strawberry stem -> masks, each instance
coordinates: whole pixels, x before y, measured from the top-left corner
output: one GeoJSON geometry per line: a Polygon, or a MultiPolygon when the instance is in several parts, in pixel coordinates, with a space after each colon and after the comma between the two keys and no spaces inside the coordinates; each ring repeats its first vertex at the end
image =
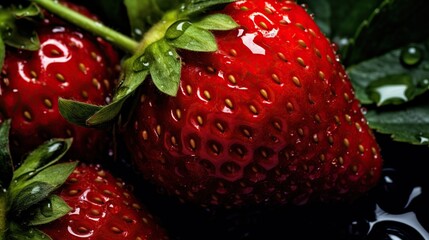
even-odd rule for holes
{"type": "Polygon", "coordinates": [[[137,55],[144,53],[144,51],[150,44],[163,38],[167,29],[176,21],[178,20],[178,11],[171,11],[166,13],[161,20],[145,33],[144,37],[141,42],[138,42],[125,35],[87,17],[63,5],[56,1],[50,0],[29,0],[37,4],[41,7],[58,16],[81,28],[107,40],[116,46],[131,54],[137,53],[137,55]]]}
{"type": "Polygon", "coordinates": [[[116,46],[129,53],[134,53],[138,47],[139,43],[127,36],[122,34],[121,33],[103,25],[101,22],[97,22],[62,5],[59,2],[50,0],[29,0],[62,18],[98,36],[102,37],[116,46]]]}

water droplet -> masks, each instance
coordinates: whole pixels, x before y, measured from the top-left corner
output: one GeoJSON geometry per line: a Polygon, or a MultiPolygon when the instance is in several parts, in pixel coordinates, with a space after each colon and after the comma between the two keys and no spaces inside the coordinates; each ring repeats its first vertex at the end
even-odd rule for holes
{"type": "Polygon", "coordinates": [[[134,28],[134,31],[133,31],[135,35],[140,36],[144,35],[143,34],[143,31],[139,28],[134,28]]]}
{"type": "Polygon", "coordinates": [[[303,8],[307,11],[309,7],[308,8],[308,4],[304,3],[303,3],[301,4],[300,4],[302,8],[303,8]]]}
{"type": "Polygon", "coordinates": [[[402,64],[406,67],[413,67],[418,65],[423,59],[423,51],[418,47],[413,45],[409,45],[411,46],[406,47],[401,50],[400,59],[402,64]]]}
{"type": "Polygon", "coordinates": [[[369,97],[380,106],[380,105],[393,104],[399,104],[410,100],[411,95],[414,90],[414,86],[411,77],[408,75],[398,75],[380,79],[373,82],[368,86],[366,90],[369,97]]]}
{"type": "Polygon", "coordinates": [[[50,200],[47,200],[41,203],[40,211],[41,209],[41,214],[45,216],[46,217],[51,217],[53,215],[53,211],[52,204],[50,200]]]}
{"type": "Polygon", "coordinates": [[[421,134],[417,134],[419,135],[416,137],[419,143],[422,144],[429,144],[429,136],[423,134],[423,133],[419,133],[421,134]]]}
{"type": "Polygon", "coordinates": [[[36,194],[40,192],[41,191],[41,187],[39,186],[34,186],[36,187],[32,188],[30,193],[32,194],[36,194]]]}
{"type": "Polygon", "coordinates": [[[150,67],[150,62],[148,58],[144,55],[140,57],[135,61],[134,60],[133,66],[133,70],[136,72],[145,71],[143,70],[148,70],[150,67]]]}
{"type": "Polygon", "coordinates": [[[192,24],[188,21],[178,21],[174,23],[167,29],[167,30],[165,34],[166,39],[175,39],[181,36],[191,25],[192,24]]]}

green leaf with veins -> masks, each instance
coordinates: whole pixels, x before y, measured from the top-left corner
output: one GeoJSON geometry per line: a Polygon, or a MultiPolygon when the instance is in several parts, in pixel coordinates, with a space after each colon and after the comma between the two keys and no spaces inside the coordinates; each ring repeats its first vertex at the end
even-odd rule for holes
{"type": "Polygon", "coordinates": [[[183,32],[180,36],[174,39],[168,39],[168,43],[172,46],[176,48],[200,52],[213,52],[217,50],[217,45],[216,40],[214,36],[210,31],[197,27],[193,25],[189,25],[183,32]]]}
{"type": "Polygon", "coordinates": [[[149,69],[152,80],[158,89],[162,92],[168,95],[172,96],[176,96],[178,90],[181,74],[181,63],[180,58],[176,51],[173,47],[169,45],[165,39],[163,39],[148,46],[146,50],[145,56],[150,59],[149,64],[149,69]]]}
{"type": "Polygon", "coordinates": [[[101,127],[115,119],[121,110],[124,103],[135,91],[142,83],[146,78],[148,76],[149,70],[134,70],[134,62],[135,58],[130,58],[125,61],[123,65],[123,77],[124,81],[119,85],[112,102],[104,106],[97,106],[77,101],[60,98],[58,103],[60,112],[64,118],[71,122],[84,127],[101,127]]]}
{"type": "Polygon", "coordinates": [[[371,128],[372,128],[381,133],[391,135],[392,139],[396,141],[409,143],[419,145],[429,145],[429,104],[424,99],[417,104],[402,106],[403,105],[393,108],[382,108],[375,110],[371,110],[367,112],[366,117],[371,128]]]}
{"type": "Polygon", "coordinates": [[[358,1],[346,0],[322,0],[318,1],[306,0],[298,0],[299,3],[307,5],[310,13],[314,14],[314,18],[321,29],[327,36],[342,47],[348,44],[348,39],[352,38],[355,34],[356,30],[362,22],[366,20],[380,4],[383,0],[362,0],[358,1]]]}
{"type": "Polygon", "coordinates": [[[56,195],[52,195],[45,199],[38,204],[33,207],[26,213],[29,216],[25,219],[29,219],[28,226],[34,226],[48,223],[53,221],[59,218],[64,216],[73,209],[60,197],[56,195]]]}
{"type": "Polygon", "coordinates": [[[33,28],[33,25],[31,24],[32,18],[37,18],[41,17],[41,13],[39,8],[35,4],[31,4],[25,8],[21,8],[13,6],[9,8],[0,9],[0,22],[3,24],[0,24],[0,37],[2,37],[4,43],[9,46],[21,49],[31,50],[31,51],[39,49],[40,43],[37,34],[33,28]]]}
{"type": "Polygon", "coordinates": [[[38,147],[34,150],[27,156],[22,164],[19,168],[15,170],[13,177],[14,182],[19,181],[23,178],[27,178],[44,169],[59,161],[69,149],[72,143],[72,139],[52,139],[47,141],[38,147]]]}
{"type": "Polygon", "coordinates": [[[86,126],[88,117],[93,115],[97,112],[101,110],[103,108],[100,106],[94,105],[67,99],[61,98],[61,96],[58,100],[59,111],[62,116],[70,122],[81,126],[86,126]]]}
{"type": "Polygon", "coordinates": [[[120,112],[124,103],[136,90],[143,82],[147,77],[149,73],[149,70],[140,71],[136,71],[132,70],[132,67],[126,67],[125,73],[127,77],[125,79],[120,85],[117,92],[114,97],[113,102],[103,107],[92,115],[87,118],[86,122],[86,126],[99,126],[114,119],[120,112]]]}
{"type": "Polygon", "coordinates": [[[199,20],[194,21],[193,23],[196,27],[207,30],[223,30],[223,31],[237,28],[239,25],[229,16],[225,14],[214,14],[203,17],[199,20]]]}
{"type": "Polygon", "coordinates": [[[47,197],[55,190],[63,184],[76,167],[78,163],[76,162],[67,162],[53,165],[45,168],[41,171],[35,173],[27,178],[22,179],[18,179],[17,181],[12,183],[9,189],[12,202],[12,210],[18,212],[23,211],[36,204],[47,197]]]}
{"type": "Polygon", "coordinates": [[[429,49],[423,44],[411,44],[399,49],[394,50],[383,55],[360,63],[349,67],[347,69],[355,89],[357,98],[364,104],[371,104],[375,103],[381,105],[388,103],[400,103],[410,101],[429,90],[429,49]],[[380,100],[386,100],[386,98],[397,99],[402,99],[402,101],[390,101],[385,102],[380,100]],[[373,94],[379,91],[379,97],[373,94]]]}
{"type": "Polygon", "coordinates": [[[21,188],[17,189],[11,197],[12,201],[12,206],[10,210],[13,217],[14,216],[20,216],[22,212],[26,210],[33,205],[36,204],[47,197],[51,193],[56,189],[53,185],[47,183],[41,182],[31,182],[31,184],[26,185],[21,188]]]}
{"type": "Polygon", "coordinates": [[[429,9],[429,1],[425,0],[416,0],[412,1],[406,0],[384,0],[362,24],[357,30],[348,48],[343,52],[345,64],[349,65],[357,63],[369,58],[375,57],[390,51],[401,47],[409,43],[426,41],[429,36],[429,29],[427,26],[427,9],[429,9]]]}
{"type": "Polygon", "coordinates": [[[235,0],[189,0],[188,3],[184,5],[180,14],[180,16],[193,16],[200,13],[207,11],[213,8],[213,7],[217,7],[220,5],[237,1],[235,0]]]}

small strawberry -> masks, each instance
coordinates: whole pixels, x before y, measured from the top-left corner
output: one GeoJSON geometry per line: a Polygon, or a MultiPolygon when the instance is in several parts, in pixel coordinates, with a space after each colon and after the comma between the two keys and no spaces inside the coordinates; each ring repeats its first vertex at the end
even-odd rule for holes
{"type": "MultiPolygon", "coordinates": [[[[79,29],[48,13],[44,12],[44,18],[40,17],[41,12],[32,5],[26,9],[12,8],[0,9],[0,14],[7,20],[3,26],[7,26],[9,34],[2,35],[5,39],[6,47],[3,66],[0,76],[0,123],[9,118],[12,118],[11,141],[11,150],[17,161],[20,155],[27,152],[48,139],[55,137],[67,138],[72,136],[75,140],[72,147],[71,155],[87,159],[93,159],[108,151],[109,136],[106,131],[85,128],[69,123],[60,115],[57,102],[59,97],[65,97],[95,104],[104,104],[108,103],[113,91],[118,72],[119,55],[116,49],[105,41],[79,29]],[[34,30],[31,40],[23,41],[23,37],[17,33],[26,30],[34,30]],[[23,13],[27,13],[27,18],[22,17],[23,13]],[[31,17],[32,21],[22,22],[31,17]]],[[[96,16],[86,9],[76,5],[68,4],[66,5],[96,20],[96,16]]]]}
{"type": "MultiPolygon", "coordinates": [[[[124,61],[121,84],[111,103],[103,108],[60,98],[60,108],[68,120],[90,126],[96,126],[116,118],[125,123],[127,99],[136,99],[134,108],[128,108],[130,119],[125,126],[123,137],[135,164],[142,174],[170,194],[177,195],[180,199],[204,205],[238,206],[263,203],[283,203],[304,204],[311,201],[343,201],[356,198],[376,185],[380,177],[382,158],[375,138],[367,123],[359,102],[355,97],[351,82],[332,45],[306,10],[295,1],[274,0],[238,1],[192,1],[166,13],[163,19],[148,31],[133,56],[124,61]],[[91,112],[83,120],[72,115],[81,108],[91,112]]],[[[58,10],[44,0],[32,0],[54,10],[58,10]]]]}
{"type": "MultiPolygon", "coordinates": [[[[127,240],[168,239],[166,232],[127,187],[123,181],[116,178],[109,172],[98,165],[89,165],[63,161],[66,152],[72,143],[71,139],[50,139],[30,153],[21,166],[12,173],[11,158],[5,146],[1,146],[0,153],[0,174],[0,185],[2,190],[0,194],[0,239],[36,239],[96,239],[116,239],[127,240]]],[[[4,143],[8,143],[7,134],[10,128],[10,120],[6,120],[0,127],[0,140],[4,143]]]]}

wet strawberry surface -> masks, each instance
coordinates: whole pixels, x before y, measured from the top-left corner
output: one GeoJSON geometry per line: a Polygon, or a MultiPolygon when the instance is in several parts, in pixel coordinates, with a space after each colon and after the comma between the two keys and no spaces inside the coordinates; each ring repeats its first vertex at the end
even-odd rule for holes
{"type": "Polygon", "coordinates": [[[208,209],[185,203],[181,203],[157,190],[152,184],[146,183],[137,176],[128,174],[131,168],[124,163],[122,168],[116,168],[116,171],[128,172],[127,176],[145,186],[137,189],[141,197],[168,230],[173,240],[214,239],[237,240],[270,239],[311,239],[366,240],[422,240],[429,239],[429,208],[427,204],[429,197],[427,190],[428,186],[427,175],[425,169],[425,159],[428,153],[427,147],[410,145],[397,142],[392,142],[388,136],[377,136],[384,151],[385,162],[381,180],[376,187],[351,204],[321,204],[315,203],[302,206],[258,207],[235,209],[208,209]]]}

